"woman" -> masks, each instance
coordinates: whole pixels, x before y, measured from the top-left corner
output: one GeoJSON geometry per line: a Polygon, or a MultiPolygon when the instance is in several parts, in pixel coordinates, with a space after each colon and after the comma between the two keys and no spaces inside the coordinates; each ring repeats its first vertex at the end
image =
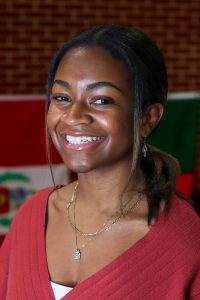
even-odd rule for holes
{"type": "Polygon", "coordinates": [[[147,35],[135,29],[116,25],[104,25],[85,30],[63,45],[54,58],[50,67],[47,88],[47,130],[67,167],[78,174],[78,180],[66,186],[56,186],[42,190],[25,203],[16,216],[1,250],[0,299],[145,299],[200,299],[200,221],[193,209],[186,201],[178,197],[174,191],[179,168],[175,159],[146,145],[146,139],[160,121],[167,98],[167,74],[161,53],[147,35]]]}

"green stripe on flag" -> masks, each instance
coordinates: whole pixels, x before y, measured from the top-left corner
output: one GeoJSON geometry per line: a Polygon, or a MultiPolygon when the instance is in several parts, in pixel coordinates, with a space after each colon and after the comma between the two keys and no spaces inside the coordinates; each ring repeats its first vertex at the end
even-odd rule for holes
{"type": "Polygon", "coordinates": [[[16,180],[17,181],[30,182],[30,181],[29,177],[21,174],[12,172],[12,173],[7,172],[7,173],[2,174],[2,176],[0,173],[0,184],[4,183],[5,182],[13,180],[14,181],[16,180]]]}
{"type": "Polygon", "coordinates": [[[200,97],[191,99],[190,98],[176,99],[170,99],[167,104],[164,115],[159,125],[148,140],[148,144],[149,143],[160,149],[169,153],[177,158],[181,166],[182,172],[189,172],[194,170],[195,164],[195,160],[197,141],[198,126],[198,122],[200,114],[200,97]]]}

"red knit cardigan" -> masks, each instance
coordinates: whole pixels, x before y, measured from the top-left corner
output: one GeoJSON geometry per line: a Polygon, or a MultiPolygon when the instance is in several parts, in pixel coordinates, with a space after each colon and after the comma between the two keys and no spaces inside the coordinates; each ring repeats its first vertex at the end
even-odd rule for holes
{"type": "MultiPolygon", "coordinates": [[[[140,240],[117,258],[93,275],[79,284],[62,299],[65,300],[92,300],[113,300],[132,299],[137,300],[141,299],[152,300],[173,300],[200,299],[200,220],[191,207],[184,201],[173,195],[172,204],[172,208],[168,214],[163,212],[155,223],[145,237],[140,240]]],[[[37,193],[21,207],[12,224],[9,232],[0,250],[0,300],[53,300],[54,296],[51,288],[45,250],[45,220],[48,197],[53,189],[47,188],[37,193]]]]}

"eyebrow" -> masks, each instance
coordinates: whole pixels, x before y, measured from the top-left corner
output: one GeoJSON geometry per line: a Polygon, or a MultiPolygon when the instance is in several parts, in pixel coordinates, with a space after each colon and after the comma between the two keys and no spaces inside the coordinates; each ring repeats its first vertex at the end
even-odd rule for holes
{"type": "Polygon", "coordinates": [[[60,80],[54,80],[53,83],[53,85],[56,84],[60,85],[67,88],[67,89],[71,89],[71,85],[66,81],[60,80]]]}
{"type": "Polygon", "coordinates": [[[124,92],[119,88],[119,87],[114,84],[110,82],[104,81],[99,81],[101,82],[96,82],[89,84],[88,84],[86,89],[88,90],[97,88],[102,87],[111,87],[116,89],[122,93],[124,92]]]}
{"type": "MultiPolygon", "coordinates": [[[[104,81],[99,81],[101,82],[97,82],[91,83],[87,85],[86,90],[90,90],[101,87],[110,87],[114,88],[120,92],[120,93],[124,94],[122,89],[121,89],[117,86],[114,84],[110,82],[104,81]]],[[[54,80],[53,84],[57,84],[62,86],[68,89],[71,89],[71,85],[66,81],[57,79],[58,80],[54,80]]]]}

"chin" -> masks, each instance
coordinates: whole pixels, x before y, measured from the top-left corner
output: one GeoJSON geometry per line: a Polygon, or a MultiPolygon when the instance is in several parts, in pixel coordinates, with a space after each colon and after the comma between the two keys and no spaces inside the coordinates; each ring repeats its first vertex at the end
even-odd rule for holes
{"type": "Polygon", "coordinates": [[[71,171],[74,173],[81,174],[81,173],[84,174],[88,173],[93,170],[93,169],[81,166],[82,167],[68,167],[70,170],[71,171]]]}
{"type": "Polygon", "coordinates": [[[70,169],[72,172],[77,173],[87,173],[91,171],[96,168],[93,165],[93,167],[89,164],[83,161],[82,161],[79,163],[77,163],[77,162],[73,164],[72,162],[65,162],[64,160],[64,162],[68,169],[70,169]]]}

